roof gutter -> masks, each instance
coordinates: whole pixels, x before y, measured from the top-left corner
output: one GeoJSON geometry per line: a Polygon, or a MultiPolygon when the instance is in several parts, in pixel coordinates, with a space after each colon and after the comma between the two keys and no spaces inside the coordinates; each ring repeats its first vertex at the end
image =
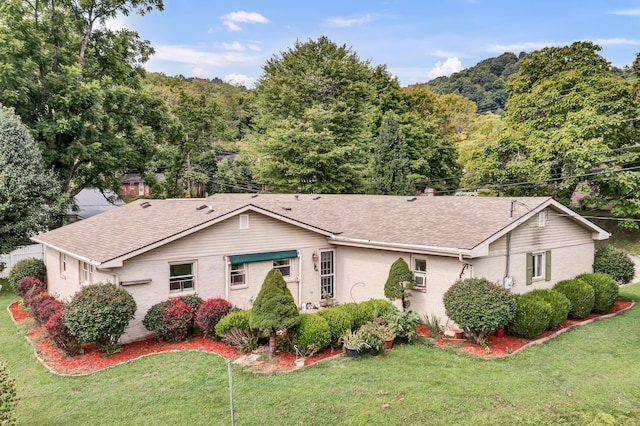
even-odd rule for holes
{"type": "Polygon", "coordinates": [[[67,250],[62,249],[54,245],[40,241],[37,238],[33,237],[31,239],[36,242],[66,255],[68,255],[83,262],[88,263],[96,267],[100,267],[102,264],[101,262],[84,257],[74,253],[67,250]]]}
{"type": "Polygon", "coordinates": [[[351,238],[338,236],[328,237],[328,241],[336,245],[388,250],[395,251],[408,251],[414,253],[421,254],[442,255],[454,257],[464,257],[468,258],[473,257],[472,250],[468,249],[453,248],[429,246],[411,244],[391,243],[351,238]]]}

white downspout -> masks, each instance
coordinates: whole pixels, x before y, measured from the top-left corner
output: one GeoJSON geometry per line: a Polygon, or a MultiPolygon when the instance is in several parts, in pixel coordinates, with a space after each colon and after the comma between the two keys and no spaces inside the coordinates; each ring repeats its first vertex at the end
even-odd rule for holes
{"type": "Polygon", "coordinates": [[[303,303],[301,298],[302,296],[302,291],[301,287],[302,283],[302,259],[301,255],[300,250],[297,251],[298,255],[298,269],[299,267],[298,274],[298,304],[300,308],[302,307],[302,303],[303,303]]]}
{"type": "Polygon", "coordinates": [[[225,280],[224,278],[225,286],[225,300],[229,301],[229,282],[228,282],[230,274],[229,269],[229,259],[227,255],[224,256],[225,264],[225,280]]]}

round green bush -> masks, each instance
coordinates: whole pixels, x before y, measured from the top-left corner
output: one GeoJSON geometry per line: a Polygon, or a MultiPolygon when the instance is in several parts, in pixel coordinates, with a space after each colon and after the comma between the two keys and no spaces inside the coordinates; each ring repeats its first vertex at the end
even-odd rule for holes
{"type": "Polygon", "coordinates": [[[306,357],[311,356],[316,352],[325,347],[330,345],[331,341],[331,333],[327,321],[321,316],[317,314],[304,313],[300,315],[300,322],[296,331],[296,336],[294,340],[294,347],[301,355],[306,357]]]}
{"type": "Polygon", "coordinates": [[[600,273],[594,273],[592,274],[583,274],[578,276],[577,278],[582,280],[591,286],[594,291],[594,306],[593,311],[598,313],[607,314],[617,299],[619,294],[619,286],[615,279],[608,274],[600,273]]]}
{"type": "Polygon", "coordinates": [[[318,314],[324,318],[328,324],[331,335],[331,345],[337,348],[341,346],[339,341],[342,335],[348,330],[353,328],[354,319],[352,313],[346,308],[342,307],[343,305],[332,307],[321,310],[318,314]]]}
{"type": "Polygon", "coordinates": [[[9,282],[12,286],[15,289],[20,279],[30,276],[35,278],[44,283],[46,282],[46,268],[45,264],[42,260],[33,258],[19,260],[11,269],[7,277],[9,282]]]}
{"type": "Polygon", "coordinates": [[[215,332],[219,337],[223,337],[225,333],[226,333],[233,328],[245,329],[248,330],[251,328],[249,323],[250,313],[252,313],[248,310],[236,310],[230,312],[219,320],[215,327],[215,332]]]}
{"type": "Polygon", "coordinates": [[[170,305],[169,301],[165,301],[155,304],[149,308],[142,321],[144,327],[148,330],[154,332],[159,339],[162,339],[167,333],[164,323],[162,319],[162,315],[165,311],[169,309],[170,305]]]}
{"type": "Polygon", "coordinates": [[[536,337],[548,327],[549,321],[553,309],[550,303],[547,302],[535,294],[528,293],[515,296],[517,307],[516,314],[512,321],[508,324],[507,328],[510,334],[522,337],[528,339],[532,339],[536,337]]]}
{"type": "Polygon", "coordinates": [[[549,303],[552,309],[549,319],[547,330],[553,330],[557,328],[567,319],[571,304],[568,298],[564,294],[552,289],[537,289],[526,294],[532,295],[529,297],[537,297],[546,302],[549,303]]]}
{"type": "Polygon", "coordinates": [[[78,338],[79,342],[96,342],[105,353],[113,353],[119,348],[118,340],[124,332],[125,328],[134,317],[137,306],[135,300],[124,288],[108,283],[99,283],[91,285],[83,286],[81,290],[73,296],[66,309],[63,318],[72,334],[78,338]]]}
{"type": "Polygon", "coordinates": [[[447,316],[461,327],[466,335],[475,343],[479,344],[486,339],[489,333],[498,328],[504,327],[514,318],[516,311],[516,303],[513,295],[507,290],[498,286],[483,278],[470,278],[456,281],[444,295],[443,300],[447,316]]]}
{"type": "Polygon", "coordinates": [[[595,296],[593,288],[588,284],[582,280],[573,278],[575,279],[563,280],[558,282],[554,285],[553,289],[565,295],[571,304],[568,316],[569,318],[582,319],[586,317],[593,309],[595,296]]]}
{"type": "Polygon", "coordinates": [[[594,260],[594,272],[599,273],[605,273],[613,277],[619,284],[626,284],[631,282],[635,275],[635,265],[627,253],[610,245],[606,245],[596,250],[594,260]]]}
{"type": "Polygon", "coordinates": [[[361,317],[364,321],[362,322],[372,321],[375,319],[383,317],[398,310],[392,302],[386,299],[371,299],[366,301],[365,301],[358,304],[358,308],[361,317]]]}

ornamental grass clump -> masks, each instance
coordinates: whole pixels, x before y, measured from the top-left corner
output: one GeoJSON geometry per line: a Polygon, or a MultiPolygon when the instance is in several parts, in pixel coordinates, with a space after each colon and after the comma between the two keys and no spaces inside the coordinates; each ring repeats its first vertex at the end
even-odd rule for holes
{"type": "Polygon", "coordinates": [[[563,280],[558,282],[554,285],[553,289],[560,292],[565,295],[571,304],[568,316],[569,318],[580,319],[587,317],[594,307],[595,293],[592,287],[583,280],[574,278],[575,279],[563,280]]]}
{"type": "Polygon", "coordinates": [[[469,278],[460,280],[453,284],[445,294],[443,298],[447,316],[461,327],[465,335],[472,341],[477,344],[485,341],[490,332],[496,329],[505,327],[515,316],[517,305],[514,297],[509,291],[494,284],[483,278],[469,278]]]}
{"type": "Polygon", "coordinates": [[[528,339],[532,339],[536,337],[548,327],[550,319],[552,315],[553,307],[547,301],[535,294],[529,293],[520,295],[516,295],[515,298],[517,306],[516,313],[514,317],[507,327],[510,334],[528,339]]]}
{"type": "Polygon", "coordinates": [[[25,277],[34,277],[44,284],[46,277],[46,267],[43,260],[32,258],[27,258],[19,261],[10,269],[7,279],[14,289],[17,289],[17,285],[20,280],[25,277]]]}
{"type": "Polygon", "coordinates": [[[205,300],[199,305],[195,315],[195,322],[202,330],[205,337],[214,338],[216,337],[215,328],[219,321],[230,312],[233,306],[230,302],[222,298],[211,298],[205,300]]]}
{"type": "Polygon", "coordinates": [[[124,333],[125,328],[134,317],[137,305],[133,297],[124,288],[108,283],[98,283],[90,285],[83,286],[79,292],[74,295],[65,310],[63,317],[72,334],[77,337],[80,343],[91,342],[96,342],[102,351],[106,354],[113,354],[119,350],[119,339],[124,333]]]}
{"type": "Polygon", "coordinates": [[[222,318],[215,327],[215,333],[226,343],[232,345],[242,352],[249,352],[256,348],[258,340],[261,334],[261,331],[250,326],[250,321],[251,312],[247,310],[233,310],[222,318]]]}
{"type": "Polygon", "coordinates": [[[593,311],[597,313],[607,314],[617,299],[619,294],[619,286],[615,279],[609,275],[604,273],[593,273],[591,274],[582,274],[575,278],[582,280],[592,287],[594,291],[594,304],[593,311]]]}
{"type": "Polygon", "coordinates": [[[298,355],[305,357],[311,356],[323,348],[330,345],[331,341],[331,333],[327,321],[321,316],[317,314],[304,313],[300,315],[300,322],[296,329],[295,339],[293,343],[298,355]]]}

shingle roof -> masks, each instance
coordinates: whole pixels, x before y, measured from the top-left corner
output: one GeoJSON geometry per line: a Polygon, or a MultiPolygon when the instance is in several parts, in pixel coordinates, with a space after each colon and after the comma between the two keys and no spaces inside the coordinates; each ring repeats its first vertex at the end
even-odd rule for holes
{"type": "Polygon", "coordinates": [[[471,249],[551,200],[547,197],[496,198],[492,197],[415,197],[368,195],[345,195],[325,194],[321,195],[261,194],[216,194],[206,199],[140,200],[70,225],[36,236],[34,240],[99,263],[118,258],[211,223],[221,220],[245,209],[251,209],[317,230],[325,234],[355,240],[458,249],[471,249]]]}

